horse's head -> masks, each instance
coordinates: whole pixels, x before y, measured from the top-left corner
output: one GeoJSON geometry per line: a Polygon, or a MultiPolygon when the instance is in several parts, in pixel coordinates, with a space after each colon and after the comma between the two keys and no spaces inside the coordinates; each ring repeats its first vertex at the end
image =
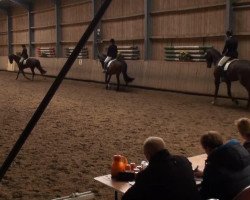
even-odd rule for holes
{"type": "Polygon", "coordinates": [[[103,68],[104,68],[104,62],[107,56],[103,54],[98,54],[98,58],[100,62],[101,63],[103,68]]]}
{"type": "Polygon", "coordinates": [[[13,54],[10,54],[8,57],[10,63],[12,64],[14,59],[13,56],[13,54]]]}
{"type": "Polygon", "coordinates": [[[206,59],[207,67],[207,68],[211,68],[212,67],[213,59],[212,55],[211,54],[210,50],[207,50],[204,55],[205,59],[206,59]]]}
{"type": "Polygon", "coordinates": [[[211,67],[213,63],[216,67],[218,62],[222,56],[220,53],[220,52],[213,48],[210,49],[208,49],[205,54],[204,56],[206,60],[207,64],[207,67],[210,68],[211,68],[211,67]]]}

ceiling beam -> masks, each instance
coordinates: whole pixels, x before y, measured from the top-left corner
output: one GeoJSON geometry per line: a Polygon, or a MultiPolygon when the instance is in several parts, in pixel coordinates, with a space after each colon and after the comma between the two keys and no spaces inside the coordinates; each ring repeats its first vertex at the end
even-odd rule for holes
{"type": "Polygon", "coordinates": [[[22,7],[27,10],[31,9],[30,8],[30,4],[28,3],[26,3],[21,0],[10,0],[11,2],[22,7]]]}
{"type": "Polygon", "coordinates": [[[0,12],[4,13],[6,16],[8,13],[8,9],[4,7],[0,6],[0,12]]]}

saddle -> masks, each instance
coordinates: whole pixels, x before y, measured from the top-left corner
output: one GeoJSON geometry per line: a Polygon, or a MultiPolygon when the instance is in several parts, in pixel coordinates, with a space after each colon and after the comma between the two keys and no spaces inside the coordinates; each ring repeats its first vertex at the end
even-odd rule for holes
{"type": "Polygon", "coordinates": [[[24,67],[26,65],[27,61],[29,58],[28,58],[26,59],[25,59],[21,62],[19,63],[22,64],[24,67]]]}
{"type": "Polygon", "coordinates": [[[220,78],[221,82],[225,82],[227,79],[227,73],[226,73],[231,63],[235,62],[236,61],[240,59],[231,58],[221,67],[220,71],[221,69],[221,77],[220,78]]]}
{"type": "Polygon", "coordinates": [[[105,67],[107,68],[105,69],[108,69],[111,63],[117,59],[113,59],[111,60],[107,63],[105,67]]]}
{"type": "Polygon", "coordinates": [[[227,71],[229,66],[230,66],[230,64],[240,59],[236,59],[232,58],[234,59],[229,59],[223,66],[223,71],[227,71]]]}

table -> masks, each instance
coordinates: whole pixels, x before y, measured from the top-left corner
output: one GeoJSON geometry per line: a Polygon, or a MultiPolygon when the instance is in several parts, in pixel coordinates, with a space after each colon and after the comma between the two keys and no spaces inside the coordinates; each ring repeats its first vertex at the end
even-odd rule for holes
{"type": "MultiPolygon", "coordinates": [[[[118,200],[118,192],[120,192],[124,194],[132,185],[130,182],[124,182],[118,181],[111,179],[111,175],[109,173],[108,175],[98,176],[100,177],[96,177],[93,179],[115,190],[115,200],[118,200]]],[[[207,159],[207,155],[206,154],[202,154],[200,155],[195,156],[191,157],[188,157],[188,159],[192,164],[192,168],[195,169],[198,165],[198,169],[203,170],[205,166],[205,160],[207,159]]],[[[201,182],[201,180],[197,178],[196,183],[198,186],[201,182]]]]}
{"type": "Polygon", "coordinates": [[[205,161],[207,158],[207,154],[203,154],[195,156],[191,157],[188,157],[188,159],[192,164],[193,171],[198,165],[198,169],[199,169],[203,171],[205,166],[205,161]]]}

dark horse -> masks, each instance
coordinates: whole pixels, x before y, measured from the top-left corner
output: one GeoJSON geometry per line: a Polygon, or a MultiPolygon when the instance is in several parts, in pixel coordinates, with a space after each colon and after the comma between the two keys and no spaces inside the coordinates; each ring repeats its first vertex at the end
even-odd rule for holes
{"type": "MultiPolygon", "coordinates": [[[[105,77],[106,89],[110,88],[109,87],[109,83],[111,78],[113,74],[115,74],[117,79],[117,91],[119,90],[120,84],[120,75],[122,72],[124,80],[126,84],[126,85],[134,80],[134,78],[129,77],[127,74],[127,64],[124,60],[120,54],[117,59],[112,62],[108,68],[106,74],[105,72],[105,77]]],[[[100,54],[99,53],[98,57],[102,65],[103,70],[104,68],[104,61],[106,57],[106,55],[100,54]]]]}
{"type": "Polygon", "coordinates": [[[32,73],[32,80],[34,79],[35,71],[34,71],[36,67],[39,70],[42,75],[43,75],[47,72],[41,67],[40,61],[34,58],[28,58],[26,64],[24,65],[20,63],[19,62],[21,58],[21,57],[14,54],[10,54],[12,55],[9,55],[9,61],[12,65],[13,61],[14,60],[17,64],[19,71],[18,69],[18,73],[16,78],[17,80],[20,72],[24,75],[24,77],[30,80],[25,74],[24,71],[25,68],[30,68],[32,73]]]}
{"type": "MultiPolygon", "coordinates": [[[[232,98],[231,89],[231,82],[234,81],[239,81],[246,89],[248,93],[248,99],[247,108],[249,108],[250,106],[250,61],[244,60],[236,60],[230,64],[227,71],[226,72],[226,79],[227,91],[228,95],[232,100],[234,102],[238,105],[238,101],[233,96],[232,98]]],[[[209,67],[210,69],[213,63],[215,66],[214,72],[215,82],[215,88],[214,99],[213,104],[216,101],[218,94],[220,82],[221,73],[222,73],[221,69],[217,67],[217,65],[222,56],[216,49],[212,48],[208,50],[207,51],[205,55],[208,69],[209,67]]]]}

